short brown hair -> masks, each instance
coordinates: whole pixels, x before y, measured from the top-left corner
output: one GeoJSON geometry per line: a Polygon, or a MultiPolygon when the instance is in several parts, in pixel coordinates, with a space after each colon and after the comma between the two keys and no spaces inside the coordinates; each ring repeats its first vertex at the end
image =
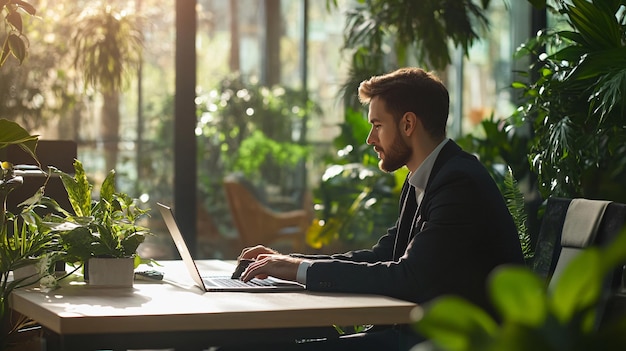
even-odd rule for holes
{"type": "Polygon", "coordinates": [[[432,73],[419,68],[402,68],[387,74],[373,77],[362,82],[358,89],[359,100],[364,104],[369,103],[374,97],[378,97],[384,101],[387,109],[397,121],[407,112],[413,112],[421,121],[428,133],[434,137],[444,137],[446,133],[446,127],[449,110],[449,93],[439,78],[432,73]]]}

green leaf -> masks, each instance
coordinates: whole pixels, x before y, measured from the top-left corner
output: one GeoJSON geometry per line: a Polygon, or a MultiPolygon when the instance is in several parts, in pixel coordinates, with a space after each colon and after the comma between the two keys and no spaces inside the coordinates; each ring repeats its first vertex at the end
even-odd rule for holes
{"type": "Polygon", "coordinates": [[[145,235],[136,233],[133,233],[125,238],[122,242],[123,249],[126,254],[130,255],[134,254],[137,250],[140,244],[143,243],[145,239],[145,235]]]}
{"type": "Polygon", "coordinates": [[[2,47],[0,51],[0,68],[5,63],[10,53],[8,38],[7,38],[2,45],[2,47]]]}
{"type": "Polygon", "coordinates": [[[86,175],[81,162],[75,159],[74,165],[75,173],[73,177],[66,173],[52,167],[53,172],[59,175],[64,186],[68,194],[68,198],[77,217],[87,217],[91,215],[91,194],[92,186],[89,182],[86,175]]]}
{"type": "Polygon", "coordinates": [[[518,89],[526,89],[528,88],[527,84],[520,82],[513,82],[512,85],[513,88],[518,89]]]}
{"type": "Polygon", "coordinates": [[[20,64],[24,61],[27,52],[25,43],[21,37],[11,32],[8,37],[9,48],[14,57],[18,60],[20,64]]]}
{"type": "Polygon", "coordinates": [[[586,0],[573,0],[574,6],[568,6],[569,9],[568,14],[573,25],[585,39],[587,45],[594,48],[616,47],[621,45],[621,35],[619,25],[614,16],[602,11],[598,6],[586,0]]]}
{"type": "Polygon", "coordinates": [[[114,192],[115,194],[115,170],[110,170],[102,184],[100,192],[100,198],[110,203],[112,203],[114,192]]]}
{"type": "Polygon", "coordinates": [[[433,301],[425,307],[425,313],[415,325],[418,331],[439,346],[449,351],[466,351],[477,350],[485,348],[491,343],[497,330],[497,324],[487,313],[478,307],[459,297],[453,296],[444,296],[433,301]]]}
{"type": "Polygon", "coordinates": [[[34,16],[36,13],[36,9],[30,4],[24,1],[20,0],[16,0],[15,3],[17,6],[21,8],[29,14],[29,15],[34,16]]]}
{"type": "Polygon", "coordinates": [[[570,62],[575,63],[580,61],[583,55],[588,54],[588,50],[585,49],[579,46],[568,46],[556,52],[549,57],[551,60],[562,61],[566,61],[570,62]]]}
{"type": "Polygon", "coordinates": [[[545,292],[545,283],[526,267],[505,266],[496,269],[492,274],[489,285],[489,291],[495,306],[500,313],[504,321],[515,321],[522,324],[530,326],[539,326],[545,321],[548,311],[548,307],[547,298],[545,292]]]}
{"type": "Polygon", "coordinates": [[[68,232],[60,234],[64,244],[64,248],[67,253],[67,262],[73,263],[81,261],[83,262],[87,260],[91,255],[94,238],[89,228],[81,226],[74,229],[68,232]]]}
{"type": "Polygon", "coordinates": [[[10,145],[17,144],[39,163],[35,153],[38,140],[38,135],[31,135],[17,123],[4,119],[0,119],[0,149],[10,145]]]}
{"type": "Polygon", "coordinates": [[[604,276],[601,252],[596,248],[588,248],[582,252],[569,263],[558,280],[550,297],[550,303],[554,314],[559,321],[564,322],[571,320],[574,316],[586,310],[595,304],[599,297],[601,292],[602,280],[604,276]]]}
{"type": "Polygon", "coordinates": [[[17,12],[9,10],[9,13],[6,15],[5,20],[19,32],[21,33],[23,28],[22,25],[22,20],[21,15],[17,12]]]}

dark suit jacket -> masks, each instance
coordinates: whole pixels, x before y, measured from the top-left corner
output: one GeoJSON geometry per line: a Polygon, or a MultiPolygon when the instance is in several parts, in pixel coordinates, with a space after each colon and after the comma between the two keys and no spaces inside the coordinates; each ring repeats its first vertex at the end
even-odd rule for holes
{"type": "Polygon", "coordinates": [[[315,259],[307,272],[307,289],[314,291],[365,293],[380,294],[419,303],[424,303],[440,295],[451,294],[459,295],[492,312],[486,293],[486,280],[489,273],[498,265],[511,263],[524,264],[523,257],[516,227],[497,186],[482,164],[472,155],[465,152],[451,139],[443,148],[437,158],[430,176],[418,214],[415,209],[402,211],[403,204],[411,190],[409,201],[416,196],[406,180],[402,190],[400,205],[401,213],[396,223],[378,242],[372,249],[355,251],[331,256],[307,256],[315,259]],[[419,215],[417,225],[411,225],[415,216],[419,215]]]}

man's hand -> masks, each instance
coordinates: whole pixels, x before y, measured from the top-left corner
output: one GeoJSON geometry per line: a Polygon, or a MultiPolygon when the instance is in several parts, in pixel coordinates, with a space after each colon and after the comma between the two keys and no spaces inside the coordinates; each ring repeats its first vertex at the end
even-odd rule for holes
{"type": "Polygon", "coordinates": [[[296,258],[290,256],[277,254],[258,254],[256,257],[256,261],[250,264],[241,276],[241,279],[246,282],[256,277],[257,278],[264,279],[270,276],[285,280],[296,281],[298,268],[302,259],[296,258]]]}
{"type": "Polygon", "coordinates": [[[276,251],[270,248],[260,245],[259,245],[252,247],[244,248],[238,258],[238,260],[245,259],[254,260],[258,259],[258,256],[262,254],[267,254],[278,255],[280,254],[276,251]]]}

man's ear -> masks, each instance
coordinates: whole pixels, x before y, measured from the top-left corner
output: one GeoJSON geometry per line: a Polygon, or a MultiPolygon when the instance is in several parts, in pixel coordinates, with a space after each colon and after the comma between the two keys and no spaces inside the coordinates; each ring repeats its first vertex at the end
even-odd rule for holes
{"type": "Polygon", "coordinates": [[[406,112],[402,117],[401,122],[402,120],[403,127],[402,125],[402,130],[406,136],[410,136],[414,132],[417,127],[417,123],[419,123],[419,120],[418,120],[416,115],[412,112],[406,112]]]}

